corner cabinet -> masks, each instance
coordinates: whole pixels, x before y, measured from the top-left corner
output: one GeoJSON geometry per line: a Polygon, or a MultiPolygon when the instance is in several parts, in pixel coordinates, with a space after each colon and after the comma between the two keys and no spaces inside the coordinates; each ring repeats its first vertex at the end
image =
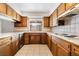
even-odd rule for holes
{"type": "Polygon", "coordinates": [[[0,3],[0,13],[2,14],[6,14],[6,9],[7,11],[6,7],[7,7],[5,3],[0,3]]]}
{"type": "Polygon", "coordinates": [[[44,27],[50,27],[50,17],[45,17],[43,18],[44,22],[43,20],[44,23],[44,27]]]}

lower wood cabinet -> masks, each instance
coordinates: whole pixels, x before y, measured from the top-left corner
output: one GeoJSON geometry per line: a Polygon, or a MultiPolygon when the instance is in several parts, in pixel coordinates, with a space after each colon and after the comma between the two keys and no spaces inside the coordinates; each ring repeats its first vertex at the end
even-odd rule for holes
{"type": "MultiPolygon", "coordinates": [[[[63,40],[57,37],[54,36],[53,35],[51,40],[53,40],[48,42],[53,42],[48,45],[49,46],[50,44],[50,49],[53,55],[56,56],[70,56],[70,43],[63,40]]],[[[50,40],[50,39],[49,38],[49,40],[50,40]]]]}
{"type": "Polygon", "coordinates": [[[19,40],[18,35],[14,35],[12,38],[12,42],[11,46],[12,52],[11,50],[12,55],[15,55],[16,53],[19,49],[19,40]]]}
{"type": "Polygon", "coordinates": [[[47,44],[47,34],[46,33],[42,33],[41,36],[41,43],[43,44],[47,44]]]}
{"type": "Polygon", "coordinates": [[[71,55],[74,56],[79,56],[79,46],[75,45],[72,44],[71,49],[71,55]]]}
{"type": "Polygon", "coordinates": [[[62,47],[62,46],[58,44],[57,47],[57,56],[70,56],[70,52],[62,47]]]}
{"type": "Polygon", "coordinates": [[[24,33],[24,43],[25,45],[30,44],[46,44],[47,42],[47,37],[46,33],[24,33]]]}
{"type": "Polygon", "coordinates": [[[30,34],[28,33],[24,33],[23,35],[24,39],[23,37],[24,41],[25,46],[26,45],[29,44],[30,38],[30,34]]]}
{"type": "Polygon", "coordinates": [[[54,56],[58,55],[57,54],[57,45],[56,41],[52,40],[52,50],[51,51],[54,56]]]}
{"type": "Polygon", "coordinates": [[[3,38],[0,38],[0,56],[10,56],[11,54],[11,37],[7,37],[3,38]]]}
{"type": "Polygon", "coordinates": [[[50,34],[47,39],[49,39],[47,41],[49,42],[47,44],[51,52],[52,46],[52,36],[50,34]]]}
{"type": "Polygon", "coordinates": [[[30,42],[28,43],[33,44],[40,44],[41,42],[41,35],[38,33],[31,33],[30,36],[30,42]]]}

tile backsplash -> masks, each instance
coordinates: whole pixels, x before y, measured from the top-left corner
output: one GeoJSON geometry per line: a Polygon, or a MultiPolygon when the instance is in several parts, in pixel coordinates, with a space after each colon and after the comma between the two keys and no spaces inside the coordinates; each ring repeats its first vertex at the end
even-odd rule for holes
{"type": "Polygon", "coordinates": [[[52,31],[56,33],[63,33],[74,34],[79,35],[79,15],[75,15],[77,16],[73,16],[66,20],[65,21],[65,25],[63,26],[57,26],[52,28],[52,31]]]}

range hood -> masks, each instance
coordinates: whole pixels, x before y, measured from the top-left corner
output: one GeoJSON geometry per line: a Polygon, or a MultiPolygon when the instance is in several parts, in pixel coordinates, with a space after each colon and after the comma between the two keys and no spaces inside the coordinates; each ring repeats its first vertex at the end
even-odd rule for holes
{"type": "Polygon", "coordinates": [[[63,15],[61,15],[57,18],[66,17],[71,17],[76,15],[79,14],[79,5],[78,3],[75,7],[74,5],[74,8],[70,9],[62,14],[63,15]]]}
{"type": "Polygon", "coordinates": [[[16,22],[13,20],[9,17],[0,13],[0,20],[8,20],[6,21],[16,22]]]}

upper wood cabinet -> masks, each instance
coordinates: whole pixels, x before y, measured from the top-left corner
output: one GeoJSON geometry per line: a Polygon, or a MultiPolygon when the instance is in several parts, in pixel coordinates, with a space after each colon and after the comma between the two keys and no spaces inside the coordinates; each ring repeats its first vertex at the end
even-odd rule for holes
{"type": "Polygon", "coordinates": [[[6,14],[6,4],[4,3],[0,3],[0,13],[6,14]]]}
{"type": "Polygon", "coordinates": [[[13,9],[9,6],[7,4],[7,15],[11,17],[12,17],[13,11],[13,9]]]}
{"type": "Polygon", "coordinates": [[[50,18],[50,26],[53,26],[53,15],[51,13],[50,18]]]}
{"type": "Polygon", "coordinates": [[[21,19],[21,17],[17,12],[16,17],[16,21],[20,21],[21,19]]]}
{"type": "Polygon", "coordinates": [[[57,12],[57,8],[53,13],[53,26],[57,26],[57,15],[58,17],[57,12]]]}
{"type": "Polygon", "coordinates": [[[44,17],[44,27],[50,27],[50,17],[44,17]]]}
{"type": "Polygon", "coordinates": [[[13,11],[12,15],[13,19],[16,19],[16,14],[17,14],[13,9],[12,13],[13,11]]]}
{"type": "Polygon", "coordinates": [[[58,16],[65,12],[66,8],[65,7],[65,3],[61,3],[58,8],[58,16]]]}
{"type": "Polygon", "coordinates": [[[25,17],[21,16],[21,20],[19,22],[15,22],[15,27],[27,27],[27,17],[25,17]]]}
{"type": "Polygon", "coordinates": [[[74,6],[78,3],[65,3],[66,5],[66,10],[74,8],[74,6]]]}

